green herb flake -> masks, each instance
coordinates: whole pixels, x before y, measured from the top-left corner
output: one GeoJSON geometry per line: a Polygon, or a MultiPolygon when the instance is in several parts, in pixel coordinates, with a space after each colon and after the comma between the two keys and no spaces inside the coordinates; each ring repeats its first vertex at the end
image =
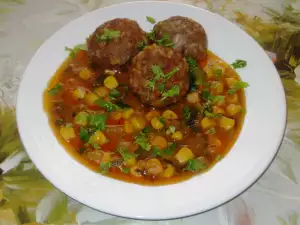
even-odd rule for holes
{"type": "Polygon", "coordinates": [[[216,103],[224,101],[225,97],[226,96],[216,95],[218,96],[213,96],[212,99],[212,104],[216,104],[216,103]]]}
{"type": "Polygon", "coordinates": [[[168,80],[169,79],[180,70],[178,67],[175,67],[173,70],[168,73],[164,75],[164,79],[168,80]]]}
{"type": "Polygon", "coordinates": [[[142,41],[138,43],[137,48],[138,50],[142,51],[147,45],[146,41],[142,41]]]}
{"type": "Polygon", "coordinates": [[[207,168],[207,165],[202,160],[198,159],[191,159],[187,161],[187,164],[185,168],[184,167],[184,171],[198,172],[199,171],[207,168]]]}
{"type": "Polygon", "coordinates": [[[175,126],[169,126],[167,130],[166,129],[166,134],[169,135],[173,134],[174,132],[175,134],[176,128],[175,126]]]}
{"type": "Polygon", "coordinates": [[[153,31],[146,33],[147,38],[153,41],[157,40],[156,39],[155,32],[155,30],[151,30],[153,31]]]}
{"type": "Polygon", "coordinates": [[[135,143],[139,145],[143,150],[150,151],[151,147],[152,147],[150,143],[149,142],[147,135],[150,131],[147,130],[149,130],[147,127],[143,129],[135,138],[135,143]]]}
{"type": "Polygon", "coordinates": [[[210,100],[214,97],[213,96],[209,91],[210,90],[204,89],[201,94],[201,96],[205,101],[209,101],[210,100]]]}
{"type": "Polygon", "coordinates": [[[162,150],[160,149],[156,146],[154,146],[152,150],[152,155],[155,156],[162,156],[162,150]]]}
{"type": "Polygon", "coordinates": [[[108,112],[110,112],[115,111],[120,109],[120,107],[118,105],[114,104],[111,102],[106,101],[102,99],[99,99],[97,100],[93,103],[103,108],[108,112]]]}
{"type": "Polygon", "coordinates": [[[62,88],[62,86],[59,82],[58,84],[56,84],[53,88],[48,91],[48,94],[51,95],[55,95],[59,93],[62,88]]]}
{"type": "Polygon", "coordinates": [[[248,87],[250,85],[246,82],[240,81],[238,81],[232,88],[228,90],[228,94],[231,95],[237,92],[237,91],[248,87]]]}
{"type": "Polygon", "coordinates": [[[191,73],[192,73],[197,69],[198,65],[197,66],[197,61],[191,57],[187,57],[186,60],[188,64],[190,74],[191,73]]]}
{"type": "Polygon", "coordinates": [[[154,79],[157,80],[159,80],[164,77],[164,73],[162,69],[159,65],[152,65],[151,69],[154,75],[155,75],[154,79]]]}
{"type": "Polygon", "coordinates": [[[247,66],[247,62],[244,60],[237,59],[234,63],[231,64],[234,69],[243,68],[247,66]]]}
{"type": "Polygon", "coordinates": [[[163,93],[165,89],[165,84],[161,83],[162,84],[158,84],[158,89],[160,93],[163,93]]]}
{"type": "Polygon", "coordinates": [[[89,138],[89,133],[88,132],[85,128],[81,127],[80,128],[79,135],[80,139],[84,142],[88,142],[90,137],[89,138]]]}
{"type": "Polygon", "coordinates": [[[147,81],[145,85],[147,86],[145,87],[147,87],[153,91],[155,87],[155,80],[150,80],[148,81],[147,81]]]}
{"type": "Polygon", "coordinates": [[[126,167],[122,167],[120,168],[121,172],[122,172],[126,174],[128,174],[130,171],[130,169],[126,167]]]}
{"type": "Polygon", "coordinates": [[[161,123],[164,124],[165,124],[166,121],[164,117],[161,116],[158,118],[161,123]]]}
{"type": "Polygon", "coordinates": [[[215,73],[217,77],[220,77],[223,73],[222,69],[217,69],[213,72],[215,73]]]}
{"type": "Polygon", "coordinates": [[[155,42],[159,45],[167,47],[173,47],[174,45],[174,43],[169,39],[169,35],[168,34],[164,34],[162,38],[158,40],[155,40],[155,42]]]}
{"type": "Polygon", "coordinates": [[[176,143],[170,142],[168,144],[168,148],[163,151],[163,154],[166,155],[170,156],[171,155],[175,152],[177,146],[176,143]]]}
{"type": "Polygon", "coordinates": [[[116,98],[120,96],[121,95],[119,90],[115,89],[112,89],[109,94],[110,97],[116,98]]]}
{"type": "Polygon", "coordinates": [[[171,97],[178,96],[180,92],[180,89],[178,85],[174,85],[171,89],[163,93],[162,94],[162,100],[164,100],[169,97],[171,97]]]}
{"type": "Polygon", "coordinates": [[[147,16],[146,17],[147,21],[152,24],[155,24],[156,22],[156,21],[153,17],[147,16]]]}
{"type": "Polygon", "coordinates": [[[105,114],[97,114],[93,115],[90,115],[89,118],[89,124],[93,127],[94,127],[98,130],[105,130],[106,126],[106,122],[107,118],[105,114]]]}
{"type": "Polygon", "coordinates": [[[133,153],[128,152],[128,150],[120,148],[117,150],[119,152],[125,162],[126,162],[134,158],[136,158],[136,155],[133,153]]]}
{"type": "Polygon", "coordinates": [[[183,109],[183,115],[185,120],[188,121],[191,119],[191,110],[190,109],[186,104],[183,109]]]}
{"type": "Polygon", "coordinates": [[[68,51],[70,56],[70,57],[74,58],[78,52],[82,50],[87,51],[88,49],[86,44],[79,44],[77,45],[73,48],[65,47],[65,51],[68,51]]]}
{"type": "Polygon", "coordinates": [[[104,29],[104,33],[103,34],[99,36],[98,34],[96,37],[97,41],[102,42],[108,42],[115,38],[116,38],[120,37],[121,33],[119,30],[114,30],[104,29]]]}
{"type": "Polygon", "coordinates": [[[108,173],[110,168],[112,167],[112,163],[110,162],[105,162],[101,163],[99,168],[100,172],[100,173],[105,174],[107,174],[108,173]]]}

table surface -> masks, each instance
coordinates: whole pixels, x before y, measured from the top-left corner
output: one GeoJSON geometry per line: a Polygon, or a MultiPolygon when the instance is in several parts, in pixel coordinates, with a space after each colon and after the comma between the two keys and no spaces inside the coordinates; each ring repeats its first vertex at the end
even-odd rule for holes
{"type": "Polygon", "coordinates": [[[35,224],[34,222],[49,224],[98,224],[102,225],[141,224],[156,224],[175,225],[180,224],[233,225],[300,225],[300,184],[300,63],[300,1],[292,0],[251,0],[177,0],[172,2],[180,2],[208,9],[214,12],[218,13],[239,24],[263,46],[277,63],[286,91],[288,106],[288,126],[282,146],[275,160],[267,171],[254,186],[234,200],[218,208],[203,214],[183,219],[171,221],[135,221],[118,218],[93,210],[69,198],[57,190],[46,180],[39,173],[27,157],[16,133],[15,117],[13,108],[16,102],[16,95],[23,72],[31,58],[43,42],[61,27],[70,21],[95,9],[127,1],[120,0],[0,0],[0,98],[2,105],[2,111],[0,118],[0,167],[2,171],[0,178],[0,224],[35,224]],[[273,12],[272,16],[265,12],[273,12]],[[276,11],[267,11],[271,8],[276,11]]]}

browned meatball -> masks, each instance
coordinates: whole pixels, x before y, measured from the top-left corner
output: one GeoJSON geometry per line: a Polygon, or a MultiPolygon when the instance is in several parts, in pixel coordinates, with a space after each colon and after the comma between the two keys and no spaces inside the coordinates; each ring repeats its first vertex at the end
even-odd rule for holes
{"type": "Polygon", "coordinates": [[[179,101],[187,92],[189,88],[188,65],[182,55],[171,48],[160,46],[154,44],[147,47],[141,52],[133,58],[131,67],[129,71],[130,76],[129,79],[129,83],[132,91],[138,95],[142,102],[155,107],[163,107],[179,101]]]}
{"type": "Polygon", "coordinates": [[[118,18],[106,22],[97,28],[94,32],[89,38],[87,42],[88,48],[88,54],[92,61],[97,64],[101,68],[106,69],[110,69],[118,67],[123,65],[139,52],[138,46],[141,42],[146,40],[145,33],[140,27],[137,22],[129,19],[118,18]]]}
{"type": "Polygon", "coordinates": [[[154,28],[156,39],[163,39],[164,35],[168,35],[168,37],[174,44],[175,50],[186,56],[192,57],[198,60],[201,60],[205,58],[207,53],[207,37],[206,33],[204,29],[200,24],[193,20],[189,18],[179,16],[175,16],[160,22],[155,25],[154,28]]]}

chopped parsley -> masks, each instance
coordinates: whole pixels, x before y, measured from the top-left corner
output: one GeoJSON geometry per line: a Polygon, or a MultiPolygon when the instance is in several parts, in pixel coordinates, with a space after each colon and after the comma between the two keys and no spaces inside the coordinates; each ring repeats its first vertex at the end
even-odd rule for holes
{"type": "Polygon", "coordinates": [[[152,65],[151,69],[154,75],[155,75],[154,79],[157,80],[158,80],[164,77],[164,73],[162,69],[159,65],[152,65]]]}
{"type": "Polygon", "coordinates": [[[57,84],[53,87],[53,88],[48,91],[49,96],[50,95],[54,95],[58,94],[61,89],[62,89],[62,85],[59,83],[57,84]]]}
{"type": "Polygon", "coordinates": [[[131,159],[136,158],[136,155],[133,153],[128,152],[128,150],[120,148],[119,147],[118,151],[121,155],[123,159],[125,162],[131,159]]]}
{"type": "Polygon", "coordinates": [[[158,40],[155,41],[157,44],[162,46],[169,47],[173,47],[174,45],[174,43],[169,39],[169,35],[168,34],[164,34],[162,38],[158,40]]]}
{"type": "Polygon", "coordinates": [[[106,126],[106,119],[107,119],[106,115],[102,114],[96,114],[94,115],[90,115],[89,118],[89,124],[93,127],[94,127],[98,130],[105,130],[106,126]]]}
{"type": "Polygon", "coordinates": [[[247,62],[244,60],[237,59],[234,63],[231,64],[234,69],[241,68],[243,68],[247,66],[247,62]]]}
{"type": "Polygon", "coordinates": [[[207,166],[204,161],[203,161],[199,159],[191,159],[187,161],[187,164],[185,168],[184,167],[184,171],[189,171],[196,172],[207,168],[207,166]]]}
{"type": "Polygon", "coordinates": [[[221,76],[223,72],[222,69],[217,69],[213,72],[215,73],[217,77],[221,76]]]}
{"type": "Polygon", "coordinates": [[[154,148],[153,146],[152,155],[154,156],[158,156],[162,157],[163,156],[169,156],[171,155],[175,152],[176,148],[177,147],[175,143],[170,142],[169,144],[168,142],[168,148],[162,150],[155,146],[154,148]]]}
{"type": "Polygon", "coordinates": [[[158,118],[161,123],[164,124],[165,124],[166,121],[164,117],[161,116],[158,118]]]}
{"type": "Polygon", "coordinates": [[[238,81],[232,88],[228,90],[228,94],[231,95],[235,93],[239,90],[245,88],[246,88],[250,85],[246,82],[240,81],[238,81]]]}
{"type": "Polygon", "coordinates": [[[108,112],[110,112],[115,111],[120,109],[121,108],[117,105],[111,102],[106,101],[102,99],[99,99],[97,100],[93,103],[103,108],[108,112]]]}
{"type": "Polygon", "coordinates": [[[110,97],[115,98],[119,97],[121,95],[119,90],[115,89],[112,89],[109,94],[110,97]]]}
{"type": "Polygon", "coordinates": [[[90,137],[89,138],[89,134],[87,130],[88,129],[86,129],[82,127],[80,127],[79,135],[81,140],[84,142],[88,142],[90,137]]]}
{"type": "Polygon", "coordinates": [[[130,171],[130,169],[126,167],[122,167],[120,168],[121,172],[122,172],[126,174],[128,174],[130,171]]]}
{"type": "Polygon", "coordinates": [[[160,93],[164,92],[165,88],[165,84],[161,83],[159,85],[158,83],[158,88],[159,92],[162,92],[160,93]]]}
{"type": "Polygon", "coordinates": [[[173,70],[168,73],[164,75],[164,79],[168,79],[167,80],[169,79],[176,73],[180,70],[178,67],[175,67],[173,70]]]}
{"type": "Polygon", "coordinates": [[[156,21],[153,17],[147,16],[146,17],[147,21],[152,24],[155,24],[156,22],[156,21]]]}
{"type": "Polygon", "coordinates": [[[206,101],[211,101],[212,104],[215,104],[219,102],[219,101],[223,101],[225,98],[225,97],[220,95],[214,96],[206,89],[204,89],[201,94],[201,97],[206,101]]]}
{"type": "Polygon", "coordinates": [[[102,42],[108,42],[115,38],[120,37],[121,32],[118,30],[110,30],[105,28],[104,31],[105,32],[101,35],[97,35],[96,37],[97,41],[102,42]]]}
{"type": "Polygon", "coordinates": [[[186,104],[183,109],[183,115],[185,120],[188,121],[191,119],[191,110],[190,109],[186,104]]]}
{"type": "Polygon", "coordinates": [[[166,129],[166,134],[169,135],[173,134],[174,132],[175,134],[176,128],[175,126],[169,126],[167,130],[166,129]]]}
{"type": "Polygon", "coordinates": [[[108,162],[102,162],[100,165],[99,169],[102,174],[107,174],[108,173],[110,168],[112,167],[112,163],[108,162]]]}
{"type": "Polygon", "coordinates": [[[149,127],[147,127],[143,129],[135,138],[135,143],[139,145],[143,150],[150,151],[151,147],[152,147],[150,143],[149,142],[147,134],[149,133],[151,128],[149,127]]]}
{"type": "Polygon", "coordinates": [[[174,85],[171,89],[167,91],[162,93],[162,100],[164,100],[169,97],[171,97],[178,96],[180,92],[180,89],[178,85],[174,85]]]}
{"type": "Polygon", "coordinates": [[[191,73],[193,73],[196,69],[198,66],[196,60],[191,57],[187,57],[186,60],[188,64],[190,74],[191,73]]]}
{"type": "Polygon", "coordinates": [[[148,81],[147,81],[145,85],[147,86],[145,87],[147,87],[153,91],[155,87],[155,80],[150,80],[148,81]]]}
{"type": "Polygon", "coordinates": [[[78,52],[82,50],[87,51],[88,49],[87,50],[87,45],[85,44],[79,44],[77,45],[73,48],[65,47],[65,51],[68,51],[70,56],[70,57],[74,58],[78,52]]]}
{"type": "Polygon", "coordinates": [[[155,30],[151,30],[153,31],[146,33],[147,38],[153,41],[157,40],[156,39],[155,32],[155,30]]]}
{"type": "Polygon", "coordinates": [[[137,46],[137,49],[141,51],[147,46],[147,43],[145,41],[141,41],[137,46]]]}
{"type": "Polygon", "coordinates": [[[212,102],[212,104],[215,104],[221,101],[224,101],[225,97],[225,96],[218,95],[216,96],[212,96],[212,100],[211,98],[212,102]]]}

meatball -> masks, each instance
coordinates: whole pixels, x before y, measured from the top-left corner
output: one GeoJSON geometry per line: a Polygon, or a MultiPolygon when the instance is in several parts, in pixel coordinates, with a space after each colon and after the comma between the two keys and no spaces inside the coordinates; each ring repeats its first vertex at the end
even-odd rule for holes
{"type": "Polygon", "coordinates": [[[175,51],[171,48],[161,46],[153,45],[148,46],[141,52],[133,58],[131,66],[129,70],[129,83],[132,90],[141,100],[144,103],[154,107],[163,107],[179,101],[187,92],[189,88],[188,66],[187,63],[181,54],[175,51]]]}
{"type": "Polygon", "coordinates": [[[125,64],[134,56],[139,52],[138,46],[143,40],[145,43],[146,39],[145,32],[141,29],[137,22],[129,19],[118,18],[106,22],[97,28],[92,35],[88,38],[87,42],[88,50],[88,54],[93,63],[94,63],[101,68],[105,69],[109,69],[116,68],[125,64]]]}
{"type": "Polygon", "coordinates": [[[193,20],[189,18],[179,16],[175,16],[160,22],[155,25],[154,28],[156,39],[163,39],[167,34],[169,39],[174,43],[174,49],[184,55],[190,57],[200,60],[205,59],[207,52],[207,47],[208,43],[206,33],[204,29],[200,24],[193,20]]]}

